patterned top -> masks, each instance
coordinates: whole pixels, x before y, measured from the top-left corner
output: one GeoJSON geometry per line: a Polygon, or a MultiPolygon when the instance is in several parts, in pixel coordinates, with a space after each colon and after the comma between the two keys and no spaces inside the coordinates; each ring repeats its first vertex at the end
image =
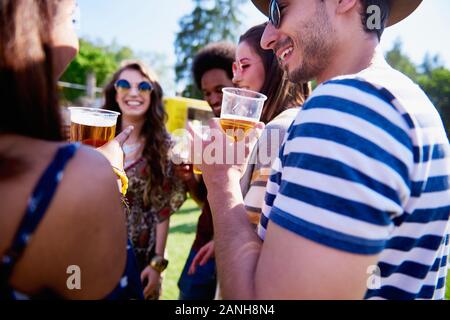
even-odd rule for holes
{"type": "Polygon", "coordinates": [[[169,162],[168,173],[162,189],[162,193],[152,199],[152,203],[148,206],[145,206],[143,196],[146,189],[146,185],[149,175],[147,167],[147,161],[143,156],[125,169],[129,182],[129,188],[126,196],[129,204],[129,210],[127,210],[127,220],[129,237],[132,242],[139,267],[141,271],[150,263],[151,258],[155,255],[156,235],[156,228],[157,224],[164,221],[170,217],[170,215],[179,209],[186,199],[186,186],[181,180],[173,176],[173,172],[171,162],[169,162]]]}
{"type": "MultiPolygon", "coordinates": [[[[58,149],[55,157],[46,170],[38,182],[29,200],[25,214],[14,239],[11,248],[7,250],[2,258],[0,265],[0,298],[5,299],[19,300],[42,299],[59,299],[60,297],[49,290],[45,290],[39,294],[32,297],[16,291],[7,284],[16,264],[20,259],[30,241],[32,241],[33,234],[44,216],[61,180],[63,179],[63,172],[66,165],[75,154],[80,144],[69,144],[58,149]]],[[[129,242],[127,247],[127,260],[124,272],[119,282],[114,290],[104,299],[143,299],[142,287],[140,281],[135,259],[129,242]]]]}
{"type": "Polygon", "coordinates": [[[445,295],[445,283],[448,269],[450,197],[450,147],[439,114],[421,89],[401,73],[392,69],[380,55],[377,62],[359,74],[335,78],[319,86],[305,104],[288,133],[287,140],[274,164],[267,191],[259,232],[263,239],[269,223],[274,223],[303,237],[338,250],[365,255],[378,255],[378,264],[375,273],[378,279],[368,286],[367,299],[443,299],[445,295]]]}
{"type": "Polygon", "coordinates": [[[244,203],[249,220],[255,227],[259,224],[262,208],[264,204],[264,199],[267,182],[270,176],[272,165],[278,155],[288,129],[294,120],[300,109],[298,108],[290,108],[281,113],[267,124],[263,132],[251,154],[247,168],[240,182],[241,189],[244,199],[244,203]]]}

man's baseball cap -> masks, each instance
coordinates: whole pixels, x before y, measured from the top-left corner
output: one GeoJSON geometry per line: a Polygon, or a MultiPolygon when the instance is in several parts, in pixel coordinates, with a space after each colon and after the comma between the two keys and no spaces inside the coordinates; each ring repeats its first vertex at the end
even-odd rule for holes
{"type": "MultiPolygon", "coordinates": [[[[386,27],[391,26],[399,22],[409,16],[420,4],[423,0],[390,0],[390,14],[387,23],[386,27]]],[[[268,16],[270,0],[252,0],[253,3],[264,15],[268,16]]]]}

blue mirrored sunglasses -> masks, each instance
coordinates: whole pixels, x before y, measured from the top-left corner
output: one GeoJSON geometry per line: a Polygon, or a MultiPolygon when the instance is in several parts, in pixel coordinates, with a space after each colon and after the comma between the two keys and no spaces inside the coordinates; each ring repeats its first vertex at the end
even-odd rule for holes
{"type": "Polygon", "coordinates": [[[280,8],[279,7],[277,0],[271,0],[270,4],[269,5],[269,20],[272,25],[276,28],[279,28],[281,20],[280,8]]]}
{"type": "MultiPolygon", "coordinates": [[[[129,81],[128,81],[124,79],[120,79],[116,81],[115,86],[116,90],[121,92],[123,93],[127,93],[132,87],[129,81]]],[[[137,86],[138,91],[141,93],[148,93],[152,91],[153,87],[151,83],[147,81],[141,81],[137,86]]]]}

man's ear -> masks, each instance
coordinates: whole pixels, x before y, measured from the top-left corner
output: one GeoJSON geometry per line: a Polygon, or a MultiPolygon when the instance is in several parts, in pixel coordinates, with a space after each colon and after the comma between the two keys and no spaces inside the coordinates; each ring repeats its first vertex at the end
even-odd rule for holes
{"type": "Polygon", "coordinates": [[[336,0],[336,13],[339,14],[344,14],[350,11],[351,10],[358,4],[359,0],[336,0]]]}

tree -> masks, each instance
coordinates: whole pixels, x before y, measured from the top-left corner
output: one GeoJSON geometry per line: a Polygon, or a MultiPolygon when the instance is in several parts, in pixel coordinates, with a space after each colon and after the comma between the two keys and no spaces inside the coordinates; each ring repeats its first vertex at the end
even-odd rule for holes
{"type": "Polygon", "coordinates": [[[135,57],[135,54],[131,48],[122,46],[117,43],[116,40],[113,40],[112,44],[111,44],[107,46],[99,46],[104,48],[106,52],[111,53],[113,56],[115,61],[119,63],[123,61],[124,60],[131,59],[135,57]]]}
{"type": "MultiPolygon", "coordinates": [[[[132,50],[126,47],[119,47],[114,44],[110,46],[95,45],[95,44],[83,39],[80,39],[80,49],[78,54],[61,78],[62,81],[75,84],[86,85],[87,74],[91,73],[95,74],[97,85],[103,85],[111,74],[117,69],[121,60],[133,57],[133,53],[132,50]]],[[[81,90],[63,89],[63,95],[66,100],[73,101],[86,94],[81,90]]]]}
{"type": "Polygon", "coordinates": [[[240,20],[240,15],[239,6],[244,0],[194,0],[195,6],[191,14],[183,16],[179,22],[180,30],[177,34],[175,42],[175,52],[177,59],[175,70],[177,83],[185,87],[182,93],[183,96],[197,98],[202,96],[193,83],[191,72],[192,60],[199,49],[212,42],[226,40],[235,42],[239,32],[240,20]]]}
{"type": "Polygon", "coordinates": [[[145,52],[138,54],[139,58],[147,65],[151,68],[150,69],[156,73],[158,80],[164,91],[164,95],[173,95],[176,91],[173,80],[174,76],[173,66],[168,63],[168,58],[164,53],[154,52],[145,52]]]}
{"type": "Polygon", "coordinates": [[[436,69],[440,68],[444,66],[440,59],[441,58],[437,55],[431,57],[429,53],[426,53],[424,57],[423,61],[419,68],[420,68],[423,74],[427,75],[431,75],[432,71],[436,69]]]}
{"type": "Polygon", "coordinates": [[[428,71],[428,74],[421,75],[418,79],[418,84],[422,87],[438,110],[442,118],[447,131],[447,136],[450,136],[450,70],[443,67],[439,67],[428,71]]]}
{"type": "Polygon", "coordinates": [[[386,58],[390,65],[408,76],[417,83],[418,83],[433,103],[439,112],[446,128],[447,134],[450,137],[450,70],[445,68],[437,55],[432,57],[428,54],[426,54],[421,65],[417,67],[402,51],[402,42],[398,39],[391,50],[386,53],[386,58]]]}
{"type": "Polygon", "coordinates": [[[414,81],[418,78],[418,73],[416,67],[409,57],[402,52],[402,42],[400,39],[396,39],[392,49],[386,53],[386,59],[389,64],[397,70],[403,73],[408,76],[414,81]]]}

